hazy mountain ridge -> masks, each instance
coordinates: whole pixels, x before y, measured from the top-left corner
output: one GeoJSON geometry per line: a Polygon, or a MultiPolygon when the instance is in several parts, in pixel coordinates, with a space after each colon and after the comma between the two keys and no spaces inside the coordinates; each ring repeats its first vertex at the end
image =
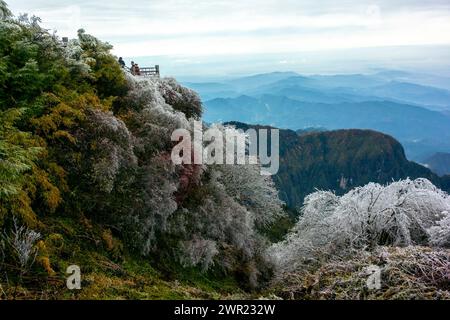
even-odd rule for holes
{"type": "Polygon", "coordinates": [[[208,100],[220,97],[234,97],[242,95],[248,95],[257,97],[264,94],[284,95],[291,98],[307,102],[354,102],[388,100],[427,107],[433,110],[444,111],[450,111],[450,92],[442,77],[418,75],[405,72],[385,71],[379,73],[367,74],[319,75],[304,76],[291,72],[276,72],[245,77],[211,83],[184,83],[189,87],[198,91],[204,100],[208,100]],[[439,80],[444,81],[442,87],[433,86],[439,80]]]}
{"type": "Polygon", "coordinates": [[[331,129],[371,129],[391,135],[400,141],[405,148],[408,158],[417,161],[422,160],[437,152],[450,152],[450,91],[440,88],[430,86],[429,83],[444,78],[392,70],[385,70],[372,74],[316,75],[307,76],[289,72],[279,72],[263,74],[212,83],[191,83],[187,85],[197,90],[204,100],[205,109],[204,120],[210,122],[238,121],[255,124],[263,123],[282,128],[295,130],[307,127],[323,127],[331,129]]]}
{"type": "Polygon", "coordinates": [[[450,150],[450,118],[444,116],[440,113],[415,106],[407,105],[386,101],[376,101],[352,103],[339,103],[331,104],[302,102],[281,96],[265,95],[258,98],[247,96],[242,96],[235,98],[219,98],[205,102],[206,113],[204,119],[209,122],[220,121],[237,121],[254,124],[263,123],[277,127],[295,130],[307,127],[324,127],[328,129],[371,129],[391,135],[400,141],[405,148],[408,158],[418,161],[430,154],[440,151],[450,150]]]}
{"type": "Polygon", "coordinates": [[[424,161],[424,165],[425,165],[431,170],[437,174],[441,176],[448,175],[450,174],[450,153],[437,153],[435,154],[424,161]]]}

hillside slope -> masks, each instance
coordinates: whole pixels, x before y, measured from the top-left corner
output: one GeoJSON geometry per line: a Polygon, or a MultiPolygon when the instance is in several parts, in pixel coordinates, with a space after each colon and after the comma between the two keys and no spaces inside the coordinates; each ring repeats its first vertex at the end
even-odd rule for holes
{"type": "Polygon", "coordinates": [[[192,134],[192,123],[200,118],[203,110],[201,100],[195,92],[182,86],[175,79],[134,77],[121,67],[111,52],[112,46],[79,29],[77,38],[65,44],[55,35],[42,28],[37,17],[14,18],[1,1],[0,33],[0,299],[67,298],[93,299],[112,298],[181,298],[218,297],[224,294],[256,291],[265,286],[272,275],[272,263],[264,253],[270,242],[266,235],[275,221],[286,216],[270,177],[260,175],[260,165],[245,166],[174,164],[170,152],[176,144],[171,137],[174,130],[183,129],[192,134]],[[82,272],[82,290],[74,292],[65,287],[66,269],[75,264],[82,272]]]}
{"type": "Polygon", "coordinates": [[[396,140],[389,136],[377,132],[366,130],[339,130],[327,132],[313,133],[299,136],[294,147],[281,148],[282,165],[279,172],[275,179],[277,185],[282,192],[282,198],[291,205],[301,205],[303,198],[317,189],[322,190],[334,190],[337,194],[341,194],[357,186],[361,186],[371,182],[377,182],[382,184],[401,179],[422,177],[427,178],[439,186],[439,178],[426,168],[406,159],[403,148],[396,140]]]}
{"type": "MultiPolygon", "coordinates": [[[[318,132],[297,133],[291,130],[280,130],[280,169],[274,180],[280,192],[280,196],[290,207],[297,207],[302,205],[304,197],[317,189],[322,190],[333,190],[338,194],[342,194],[358,186],[364,185],[370,182],[384,183],[407,178],[426,178],[432,181],[437,185],[441,184],[440,179],[428,169],[416,163],[407,160],[402,145],[392,137],[375,131],[354,129],[318,132]]],[[[262,126],[254,126],[236,122],[228,123],[244,130],[252,127],[257,128],[262,126]]]]}

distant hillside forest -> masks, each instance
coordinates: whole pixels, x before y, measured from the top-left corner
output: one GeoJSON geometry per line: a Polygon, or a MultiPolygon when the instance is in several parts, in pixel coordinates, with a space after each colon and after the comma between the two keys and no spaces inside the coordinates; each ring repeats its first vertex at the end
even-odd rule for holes
{"type": "MultiPolygon", "coordinates": [[[[274,177],[274,181],[280,192],[280,198],[290,207],[294,209],[302,206],[305,197],[317,190],[329,190],[341,195],[356,187],[363,186],[370,182],[376,182],[382,184],[408,178],[426,178],[444,190],[449,191],[445,178],[441,178],[431,172],[428,168],[406,159],[404,150],[400,143],[390,136],[375,131],[353,129],[349,130],[319,131],[312,129],[295,132],[291,130],[280,130],[280,170],[274,177]]],[[[227,124],[243,130],[262,127],[236,122],[228,122],[227,124]]]]}

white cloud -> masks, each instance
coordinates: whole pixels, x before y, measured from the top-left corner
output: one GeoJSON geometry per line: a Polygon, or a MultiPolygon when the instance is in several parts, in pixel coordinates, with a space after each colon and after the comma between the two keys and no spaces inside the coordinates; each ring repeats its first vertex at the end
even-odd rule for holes
{"type": "Polygon", "coordinates": [[[108,2],[80,0],[67,1],[37,0],[30,1],[16,0],[10,4],[14,11],[34,13],[42,17],[46,27],[57,29],[61,35],[75,36],[77,28],[83,27],[89,32],[114,44],[117,52],[124,56],[161,55],[202,55],[289,52],[399,45],[415,45],[450,44],[450,4],[446,0],[423,1],[389,0],[369,1],[347,0],[338,1],[324,0],[320,1],[290,0],[243,0],[239,1],[217,0],[136,0],[132,2],[117,0],[108,2]]]}

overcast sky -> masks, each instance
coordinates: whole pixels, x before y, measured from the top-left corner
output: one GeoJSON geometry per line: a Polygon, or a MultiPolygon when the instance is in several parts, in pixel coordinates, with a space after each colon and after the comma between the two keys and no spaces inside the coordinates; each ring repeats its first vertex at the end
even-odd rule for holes
{"type": "Polygon", "coordinates": [[[126,56],[157,56],[180,55],[196,56],[258,54],[282,53],[375,47],[415,45],[450,45],[450,0],[385,0],[375,1],[353,0],[186,0],[34,0],[6,0],[15,14],[26,12],[40,16],[47,28],[57,29],[61,36],[74,36],[80,27],[115,46],[115,54],[126,56]]]}

